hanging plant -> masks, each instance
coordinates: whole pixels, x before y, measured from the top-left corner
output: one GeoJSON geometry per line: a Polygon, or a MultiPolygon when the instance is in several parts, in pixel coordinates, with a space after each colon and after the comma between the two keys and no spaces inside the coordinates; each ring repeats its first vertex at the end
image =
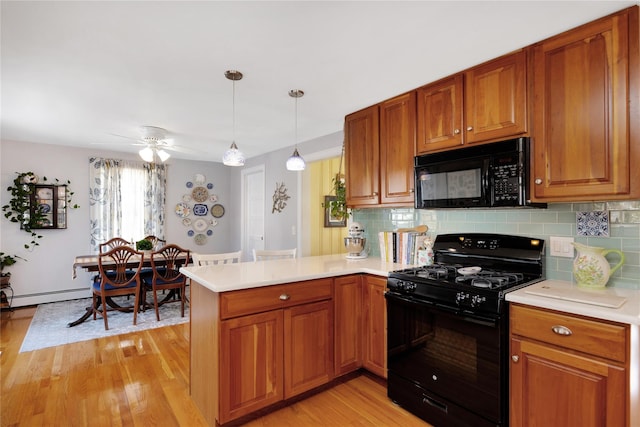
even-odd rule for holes
{"type": "MultiPolygon", "coordinates": [[[[2,206],[3,215],[12,222],[20,224],[20,228],[31,235],[31,241],[23,246],[26,249],[32,249],[40,244],[38,242],[43,236],[33,231],[40,226],[46,218],[45,213],[38,209],[31,210],[31,198],[35,190],[35,184],[38,180],[37,176],[32,172],[25,172],[21,173],[15,172],[19,175],[13,180],[13,184],[6,189],[12,194],[8,204],[2,206]]],[[[72,197],[74,192],[67,190],[67,207],[75,209],[80,207],[76,204],[72,204],[72,197]]],[[[56,178],[51,185],[71,185],[68,180],[63,184],[56,178]]],[[[47,177],[43,177],[42,182],[47,183],[47,177]]]]}
{"type": "Polygon", "coordinates": [[[331,216],[339,220],[347,219],[350,214],[346,202],[346,187],[344,177],[341,172],[344,153],[344,146],[343,144],[338,173],[334,177],[332,181],[333,188],[336,198],[335,202],[331,204],[330,212],[331,216]]]}

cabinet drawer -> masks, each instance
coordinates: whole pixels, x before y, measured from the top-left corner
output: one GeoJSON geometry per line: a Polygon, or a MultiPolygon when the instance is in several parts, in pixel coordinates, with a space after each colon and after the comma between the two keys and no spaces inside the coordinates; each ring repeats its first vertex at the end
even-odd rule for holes
{"type": "Polygon", "coordinates": [[[315,301],[332,299],[332,279],[328,278],[288,284],[276,285],[221,293],[220,302],[221,319],[224,319],[282,308],[315,301]]]}
{"type": "Polygon", "coordinates": [[[510,315],[511,334],[530,338],[593,355],[621,362],[626,362],[626,345],[628,333],[628,328],[624,325],[606,321],[586,318],[579,316],[536,308],[531,308],[512,304],[510,315]],[[562,334],[562,331],[569,332],[571,334],[562,334]]]}

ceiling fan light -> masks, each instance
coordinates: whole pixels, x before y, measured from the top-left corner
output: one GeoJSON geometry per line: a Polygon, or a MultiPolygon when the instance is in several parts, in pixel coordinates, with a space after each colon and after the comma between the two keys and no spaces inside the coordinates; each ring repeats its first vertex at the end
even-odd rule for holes
{"type": "Polygon", "coordinates": [[[146,162],[152,162],[154,157],[154,153],[152,149],[151,148],[147,146],[139,151],[139,154],[142,159],[146,162]]]}
{"type": "Polygon", "coordinates": [[[243,153],[239,150],[235,142],[233,142],[228,150],[226,150],[223,156],[223,164],[227,166],[243,166],[245,163],[245,157],[243,153]]]}
{"type": "Polygon", "coordinates": [[[296,147],[293,153],[287,160],[286,165],[287,170],[292,171],[301,171],[305,169],[306,165],[304,160],[299,154],[299,153],[296,147]]]}
{"type": "Polygon", "coordinates": [[[170,158],[170,154],[164,150],[162,149],[158,150],[157,151],[158,157],[160,158],[161,162],[164,162],[170,158]]]}

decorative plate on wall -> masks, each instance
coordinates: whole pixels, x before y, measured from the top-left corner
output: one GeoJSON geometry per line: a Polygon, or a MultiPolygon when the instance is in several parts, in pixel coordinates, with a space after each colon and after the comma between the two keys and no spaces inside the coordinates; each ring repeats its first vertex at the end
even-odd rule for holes
{"type": "Polygon", "coordinates": [[[198,186],[193,189],[191,194],[193,198],[193,200],[200,203],[205,202],[209,198],[209,194],[208,190],[204,187],[198,186]]]}
{"type": "Polygon", "coordinates": [[[204,216],[208,214],[209,209],[207,205],[205,204],[195,204],[193,208],[193,211],[194,215],[199,216],[204,216]]]}
{"type": "Polygon", "coordinates": [[[225,208],[220,204],[216,204],[211,207],[211,215],[215,217],[215,218],[219,218],[223,216],[225,212],[225,208]]]}
{"type": "Polygon", "coordinates": [[[194,238],[195,243],[198,245],[203,245],[205,244],[207,240],[207,236],[203,234],[197,234],[194,238]]]}
{"type": "Polygon", "coordinates": [[[191,210],[188,204],[184,203],[178,203],[175,208],[175,212],[178,217],[184,218],[190,215],[191,211],[191,210]]]}
{"type": "Polygon", "coordinates": [[[191,221],[192,222],[190,218],[185,218],[182,220],[182,224],[187,227],[191,225],[191,221]]]}
{"type": "Polygon", "coordinates": [[[193,227],[196,231],[201,232],[207,229],[209,225],[205,219],[199,218],[193,222],[193,227]]]}
{"type": "Polygon", "coordinates": [[[194,180],[196,184],[201,185],[205,183],[206,179],[205,175],[201,174],[195,174],[194,176],[194,180]]]}

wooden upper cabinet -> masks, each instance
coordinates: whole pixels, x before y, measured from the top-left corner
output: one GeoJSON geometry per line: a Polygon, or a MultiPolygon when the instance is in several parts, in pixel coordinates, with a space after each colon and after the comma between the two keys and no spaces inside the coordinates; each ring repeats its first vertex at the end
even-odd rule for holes
{"type": "Polygon", "coordinates": [[[460,74],[417,89],[417,141],[416,148],[418,153],[423,153],[455,147],[463,144],[462,134],[463,118],[462,104],[463,100],[463,76],[460,74]]]}
{"type": "Polygon", "coordinates": [[[535,45],[533,51],[534,128],[533,133],[533,177],[534,199],[541,201],[574,201],[639,198],[640,194],[640,169],[635,164],[640,156],[640,84],[638,10],[636,6],[566,32],[535,45]]]}
{"type": "Polygon", "coordinates": [[[414,173],[413,168],[415,152],[416,120],[416,93],[413,91],[381,103],[379,107],[380,121],[379,141],[380,145],[380,182],[381,186],[380,199],[381,204],[398,203],[406,203],[413,204],[414,198],[414,173]]]}
{"type": "Polygon", "coordinates": [[[375,205],[379,204],[379,119],[378,106],[375,105],[346,116],[344,130],[345,143],[346,191],[346,198],[348,206],[375,205]]]}
{"type": "Polygon", "coordinates": [[[413,167],[415,152],[415,92],[410,92],[349,115],[345,119],[345,146],[347,205],[351,207],[362,207],[384,205],[413,206],[413,167]]]}
{"type": "Polygon", "coordinates": [[[417,152],[422,154],[456,147],[464,144],[484,142],[516,136],[527,132],[527,54],[525,49],[490,61],[468,70],[423,87],[417,90],[417,152]]]}
{"type": "Polygon", "coordinates": [[[527,109],[526,52],[523,50],[497,59],[471,69],[465,73],[465,121],[466,127],[464,135],[467,143],[471,143],[505,138],[522,134],[527,131],[527,109]]]}

